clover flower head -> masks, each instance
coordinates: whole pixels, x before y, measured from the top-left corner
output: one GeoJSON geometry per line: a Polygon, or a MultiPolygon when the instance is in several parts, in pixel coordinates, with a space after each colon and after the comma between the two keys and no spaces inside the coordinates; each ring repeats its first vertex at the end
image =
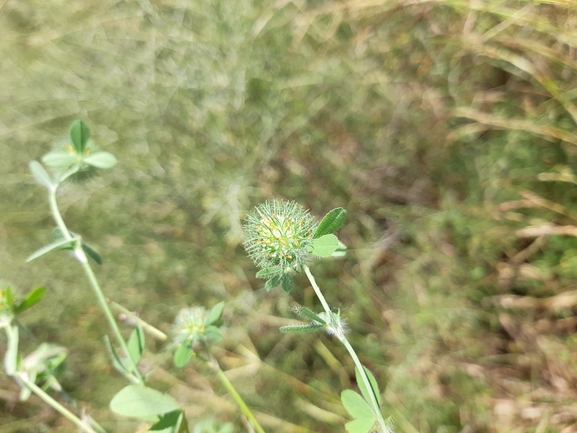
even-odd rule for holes
{"type": "Polygon", "coordinates": [[[205,308],[196,306],[197,307],[182,308],[176,318],[173,327],[173,332],[176,342],[181,343],[185,342],[192,344],[198,341],[204,340],[206,336],[206,330],[208,317],[208,313],[205,308]]]}
{"type": "Polygon", "coordinates": [[[294,270],[298,271],[308,262],[311,242],[317,223],[308,211],[294,201],[280,200],[271,200],[257,207],[248,217],[244,227],[245,240],[243,246],[258,268],[279,268],[284,274],[294,270]]]}

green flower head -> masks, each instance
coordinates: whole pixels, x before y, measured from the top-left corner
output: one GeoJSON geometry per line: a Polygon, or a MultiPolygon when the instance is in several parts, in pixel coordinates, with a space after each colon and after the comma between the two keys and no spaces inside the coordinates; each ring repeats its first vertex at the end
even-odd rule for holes
{"type": "Polygon", "coordinates": [[[208,317],[208,313],[206,309],[202,307],[192,307],[181,309],[176,318],[173,327],[173,333],[175,337],[175,341],[179,343],[187,342],[191,344],[205,339],[206,328],[206,324],[208,317]]]}
{"type": "Polygon", "coordinates": [[[295,202],[283,200],[271,200],[257,207],[248,217],[244,227],[245,240],[244,245],[247,252],[258,268],[271,270],[262,277],[268,278],[274,275],[287,274],[293,271],[300,271],[310,258],[310,249],[317,223],[307,210],[295,202]]]}

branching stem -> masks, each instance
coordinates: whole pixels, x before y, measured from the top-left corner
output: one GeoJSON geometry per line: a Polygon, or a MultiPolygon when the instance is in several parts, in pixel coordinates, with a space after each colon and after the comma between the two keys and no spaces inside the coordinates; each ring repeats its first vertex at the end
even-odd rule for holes
{"type": "MultiPolygon", "coordinates": [[[[111,311],[101,288],[82,248],[80,239],[78,239],[74,248],[74,253],[75,257],[80,263],[85,273],[102,309],[119,345],[124,352],[128,363],[131,370],[130,375],[130,379],[136,383],[140,384],[144,384],[144,380],[130,356],[126,341],[122,335],[119,327],[111,311]]],[[[50,208],[52,216],[65,239],[70,240],[74,240],[67,227],[63,219],[59,210],[56,197],[57,186],[49,189],[49,198],[50,208]]]]}
{"type": "MultiPolygon", "coordinates": [[[[379,424],[383,433],[390,433],[391,431],[383,417],[376,397],[374,391],[362,365],[355,351],[349,342],[344,332],[336,332],[335,335],[348,351],[356,367],[359,372],[366,389],[369,390],[370,402],[379,424]]],[[[304,270],[316,294],[329,318],[332,318],[334,314],[331,310],[328,304],[308,266],[304,266],[304,270]]],[[[336,330],[342,330],[340,327],[336,330]]]]}

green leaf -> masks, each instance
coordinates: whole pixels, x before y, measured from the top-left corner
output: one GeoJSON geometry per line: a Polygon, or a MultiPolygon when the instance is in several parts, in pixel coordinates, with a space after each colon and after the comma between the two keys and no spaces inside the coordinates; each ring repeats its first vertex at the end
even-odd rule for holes
{"type": "Polygon", "coordinates": [[[339,207],[339,208],[334,209],[327,213],[320,223],[313,235],[313,239],[319,238],[325,235],[333,233],[341,227],[344,222],[346,218],[347,212],[345,209],[339,207]]]}
{"type": "Polygon", "coordinates": [[[325,328],[325,325],[309,324],[302,324],[300,325],[291,325],[283,326],[279,328],[280,332],[287,333],[311,333],[321,331],[325,328]]]}
{"type": "Polygon", "coordinates": [[[125,376],[128,375],[128,370],[124,363],[121,359],[112,345],[108,336],[104,336],[105,344],[108,350],[109,354],[112,359],[112,363],[116,370],[125,376]]]}
{"type": "Polygon", "coordinates": [[[44,168],[38,161],[32,161],[29,163],[29,167],[36,181],[50,190],[54,186],[54,182],[44,168]]]}
{"type": "Polygon", "coordinates": [[[288,293],[292,290],[294,286],[292,277],[290,274],[286,273],[282,275],[281,280],[281,285],[284,291],[288,293]]]}
{"type": "Polygon", "coordinates": [[[357,384],[364,398],[367,402],[371,402],[370,393],[374,395],[379,407],[381,406],[381,402],[380,393],[377,382],[374,376],[367,368],[363,366],[363,368],[369,380],[372,390],[368,390],[362,378],[359,370],[355,369],[356,378],[357,384]]]}
{"type": "Polygon", "coordinates": [[[283,272],[280,266],[276,266],[274,267],[266,268],[261,270],[257,272],[256,277],[262,279],[267,279],[279,274],[283,272]]]}
{"type": "Polygon", "coordinates": [[[18,304],[14,309],[14,313],[19,313],[31,307],[40,301],[45,294],[47,289],[44,287],[37,287],[30,292],[23,301],[18,304]]]}
{"type": "Polygon", "coordinates": [[[346,254],[347,248],[345,244],[343,244],[339,239],[339,244],[337,248],[331,255],[331,257],[344,257],[346,254]]]}
{"type": "Polygon", "coordinates": [[[211,325],[217,322],[218,322],[221,317],[223,310],[224,306],[224,302],[220,302],[213,306],[208,315],[208,317],[206,321],[206,325],[211,325]]]}
{"type": "Polygon", "coordinates": [[[205,333],[209,340],[213,342],[217,342],[217,343],[223,340],[223,338],[222,334],[218,328],[214,326],[207,326],[205,330],[205,333]]]}
{"type": "Polygon", "coordinates": [[[307,318],[313,321],[321,324],[326,325],[326,321],[325,321],[315,313],[309,309],[304,307],[297,307],[299,308],[295,308],[294,312],[302,317],[307,318]]]}
{"type": "Polygon", "coordinates": [[[185,341],[177,349],[174,354],[173,361],[176,367],[181,368],[185,366],[189,362],[192,357],[194,353],[185,341]]]}
{"type": "Polygon", "coordinates": [[[318,257],[327,257],[332,255],[336,251],[339,246],[339,242],[337,237],[332,234],[327,234],[313,240],[311,254],[312,254],[318,257]]]}
{"type": "Polygon", "coordinates": [[[127,347],[129,352],[129,355],[135,365],[139,362],[145,346],[145,338],[143,330],[141,326],[137,326],[132,333],[127,343],[127,347]]]}
{"type": "Polygon", "coordinates": [[[103,261],[102,256],[92,247],[88,244],[82,241],[81,246],[86,255],[95,261],[97,264],[102,265],[103,261]]]}
{"type": "Polygon", "coordinates": [[[70,130],[70,137],[73,145],[75,149],[78,154],[83,154],[87,143],[90,136],[90,131],[87,125],[81,120],[77,120],[72,123],[70,130]]]}
{"type": "Polygon", "coordinates": [[[369,404],[365,401],[361,395],[354,391],[350,390],[344,390],[341,394],[341,401],[343,405],[349,414],[354,418],[375,418],[375,414],[369,404]]]}
{"type": "Polygon", "coordinates": [[[184,414],[182,411],[178,410],[179,411],[174,411],[161,416],[159,421],[155,424],[148,430],[149,432],[166,433],[183,433],[188,431],[184,414]]]}
{"type": "Polygon", "coordinates": [[[119,391],[113,398],[110,403],[111,410],[120,415],[138,418],[144,418],[157,415],[161,415],[180,410],[180,406],[171,396],[162,393],[154,389],[141,385],[131,384],[119,391]]]}
{"type": "Polygon", "coordinates": [[[99,151],[94,153],[83,158],[84,162],[94,167],[102,169],[106,169],[111,168],[116,165],[117,161],[116,157],[112,154],[108,152],[103,151],[99,151]]]}
{"type": "Polygon", "coordinates": [[[72,247],[75,241],[76,240],[72,240],[62,239],[62,240],[54,242],[38,250],[29,256],[26,260],[27,263],[53,250],[57,249],[61,249],[67,247],[72,247]]]}
{"type": "Polygon", "coordinates": [[[270,290],[280,285],[281,285],[283,276],[282,274],[278,274],[268,280],[265,285],[266,290],[270,290]]]}
{"type": "Polygon", "coordinates": [[[345,423],[345,427],[348,433],[368,433],[372,431],[375,423],[375,417],[371,418],[359,418],[352,421],[345,423]]]}
{"type": "Polygon", "coordinates": [[[78,159],[75,155],[59,150],[55,150],[48,153],[42,157],[42,161],[48,166],[56,170],[65,170],[73,166],[78,163],[78,159]]]}

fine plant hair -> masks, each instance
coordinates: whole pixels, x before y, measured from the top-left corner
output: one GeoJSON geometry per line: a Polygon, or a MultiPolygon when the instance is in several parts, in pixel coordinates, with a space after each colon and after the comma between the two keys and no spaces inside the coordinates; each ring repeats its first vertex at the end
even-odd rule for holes
{"type": "MultiPolygon", "coordinates": [[[[167,433],[185,433],[190,431],[184,407],[171,396],[149,385],[140,365],[146,345],[146,333],[167,344],[165,350],[173,353],[173,363],[178,369],[185,366],[194,358],[207,364],[233,398],[244,418],[249,432],[264,433],[264,429],[221,368],[210,347],[224,339],[220,330],[225,302],[219,302],[210,309],[199,306],[183,307],[176,316],[170,336],[164,333],[118,304],[106,298],[90,262],[102,265],[103,257],[78,234],[68,229],[58,206],[57,193],[63,182],[73,182],[79,185],[97,175],[99,171],[114,167],[117,161],[113,154],[99,149],[90,137],[90,129],[83,121],[77,120],[70,125],[69,135],[58,141],[50,152],[42,156],[42,163],[33,160],[29,165],[34,179],[47,190],[51,215],[56,225],[52,232],[53,242],[30,255],[27,263],[54,251],[69,251],[71,258],[80,264],[112,332],[112,340],[106,337],[105,344],[113,366],[129,383],[110,399],[110,409],[119,415],[148,422],[150,426],[147,431],[161,431],[167,433]],[[129,338],[125,338],[110,306],[130,317],[133,327],[129,338]]],[[[334,234],[345,221],[346,211],[341,208],[333,209],[319,222],[296,202],[273,200],[259,206],[248,216],[244,229],[246,251],[260,269],[256,276],[267,280],[265,286],[268,290],[280,286],[288,293],[294,288],[293,275],[301,272],[306,274],[323,308],[320,313],[301,306],[293,311],[303,319],[303,323],[281,327],[280,331],[286,333],[306,333],[324,331],[344,345],[352,359],[360,392],[345,389],[341,394],[342,404],[353,419],[344,425],[349,433],[391,432],[390,420],[383,417],[380,391],[375,377],[361,362],[347,337],[348,328],[340,311],[329,306],[309,267],[313,258],[338,257],[345,255],[346,247],[334,234]]],[[[65,405],[52,395],[65,392],[57,377],[67,353],[65,348],[44,342],[33,352],[24,357],[20,351],[20,336],[17,316],[41,300],[47,291],[44,287],[35,288],[23,300],[18,300],[10,286],[0,289],[0,326],[7,336],[7,348],[4,359],[4,369],[21,387],[20,399],[24,401],[33,393],[85,433],[107,433],[106,429],[70,399],[65,405]]],[[[219,427],[218,433],[232,432],[232,424],[224,424],[219,427]]]]}

